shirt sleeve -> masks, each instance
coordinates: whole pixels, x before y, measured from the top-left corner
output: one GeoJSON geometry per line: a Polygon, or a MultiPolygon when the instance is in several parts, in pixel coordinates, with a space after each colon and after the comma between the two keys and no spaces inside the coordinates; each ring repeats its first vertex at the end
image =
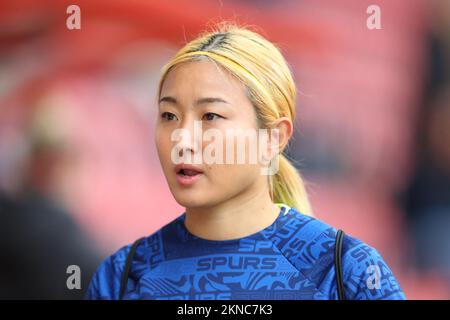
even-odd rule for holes
{"type": "Polygon", "coordinates": [[[124,267],[127,254],[131,246],[125,246],[112,255],[104,259],[94,274],[89,285],[85,295],[85,300],[117,300],[119,296],[120,284],[120,280],[124,267]]]}
{"type": "Polygon", "coordinates": [[[368,245],[348,236],[350,244],[349,248],[345,250],[342,258],[343,266],[343,275],[346,298],[354,300],[404,300],[406,298],[397,280],[388,266],[378,251],[368,245]]]}

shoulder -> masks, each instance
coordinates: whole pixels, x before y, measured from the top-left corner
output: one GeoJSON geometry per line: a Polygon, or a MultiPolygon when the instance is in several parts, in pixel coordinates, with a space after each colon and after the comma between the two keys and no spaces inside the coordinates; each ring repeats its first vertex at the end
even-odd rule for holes
{"type": "Polygon", "coordinates": [[[118,299],[120,286],[120,277],[124,269],[126,258],[131,248],[132,244],[124,246],[103,260],[97,269],[92,278],[88,287],[85,298],[88,299],[104,300],[111,299],[118,299]]]}
{"type": "MultiPolygon", "coordinates": [[[[135,241],[123,246],[112,254],[104,259],[98,267],[91,280],[85,295],[85,299],[97,299],[101,300],[112,299],[118,299],[119,295],[121,277],[124,271],[127,258],[135,241]]],[[[148,266],[153,267],[163,260],[163,234],[167,237],[171,235],[174,222],[179,218],[176,218],[157,230],[145,237],[139,238],[133,258],[130,275],[130,278],[137,278],[145,271],[148,266]]]]}
{"type": "MultiPolygon", "coordinates": [[[[274,239],[280,250],[303,275],[313,282],[323,291],[327,291],[332,296],[337,296],[335,280],[334,253],[337,229],[316,218],[304,215],[293,207],[285,216],[283,226],[273,236],[286,239],[274,239]]],[[[348,299],[404,299],[404,295],[392,272],[378,251],[366,243],[350,235],[346,234],[344,238],[342,255],[344,286],[346,287],[346,294],[348,299]]]]}
{"type": "Polygon", "coordinates": [[[381,300],[404,299],[406,298],[397,280],[392,271],[380,253],[373,247],[356,238],[347,235],[344,239],[343,246],[343,257],[342,255],[344,286],[345,286],[346,294],[349,299],[364,300],[381,300]]]}

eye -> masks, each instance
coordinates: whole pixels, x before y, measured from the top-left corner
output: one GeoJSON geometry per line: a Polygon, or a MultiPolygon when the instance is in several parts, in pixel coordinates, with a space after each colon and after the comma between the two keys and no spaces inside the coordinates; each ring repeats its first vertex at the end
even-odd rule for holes
{"type": "Polygon", "coordinates": [[[205,113],[203,117],[205,120],[210,121],[215,120],[214,116],[215,118],[216,116],[218,120],[218,118],[223,118],[223,117],[217,114],[209,112],[210,113],[205,113]]]}
{"type": "Polygon", "coordinates": [[[175,120],[176,118],[176,116],[172,113],[168,112],[164,112],[161,114],[161,118],[165,119],[167,121],[175,120]]]}

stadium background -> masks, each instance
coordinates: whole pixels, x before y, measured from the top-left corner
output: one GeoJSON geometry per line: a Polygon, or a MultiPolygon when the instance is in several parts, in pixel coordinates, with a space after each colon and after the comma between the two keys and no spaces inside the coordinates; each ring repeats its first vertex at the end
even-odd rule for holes
{"type": "Polygon", "coordinates": [[[128,1],[78,0],[74,1],[22,0],[0,2],[0,298],[80,298],[92,274],[101,260],[122,246],[141,236],[150,234],[183,212],[173,199],[167,186],[157,157],[152,134],[156,114],[155,93],[160,68],[178,48],[214,23],[225,19],[252,26],[280,47],[293,70],[299,92],[297,130],[289,151],[306,179],[316,216],[377,248],[393,270],[409,299],[450,299],[450,88],[449,84],[450,0],[398,0],[310,0],[158,1],[138,0],[128,1]],[[82,291],[69,291],[65,286],[66,268],[70,264],[80,265],[82,272],[82,291]],[[366,8],[375,3],[381,8],[381,30],[368,30],[366,8]],[[81,8],[81,30],[68,30],[66,9],[73,3],[81,8]]]}

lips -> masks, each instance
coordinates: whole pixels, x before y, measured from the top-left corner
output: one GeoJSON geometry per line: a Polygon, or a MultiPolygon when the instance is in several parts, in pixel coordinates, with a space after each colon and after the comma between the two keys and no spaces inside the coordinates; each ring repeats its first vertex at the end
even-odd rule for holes
{"type": "Polygon", "coordinates": [[[193,165],[182,163],[175,166],[175,171],[177,174],[181,174],[191,176],[198,174],[203,173],[203,169],[202,171],[200,168],[193,165]]]}
{"type": "Polygon", "coordinates": [[[193,176],[197,174],[199,174],[199,172],[194,170],[185,169],[181,169],[178,173],[182,175],[193,176]]]}
{"type": "Polygon", "coordinates": [[[182,185],[190,185],[194,183],[202,176],[203,176],[203,171],[199,168],[195,166],[187,164],[179,164],[175,166],[175,172],[177,177],[177,181],[182,185]]]}

